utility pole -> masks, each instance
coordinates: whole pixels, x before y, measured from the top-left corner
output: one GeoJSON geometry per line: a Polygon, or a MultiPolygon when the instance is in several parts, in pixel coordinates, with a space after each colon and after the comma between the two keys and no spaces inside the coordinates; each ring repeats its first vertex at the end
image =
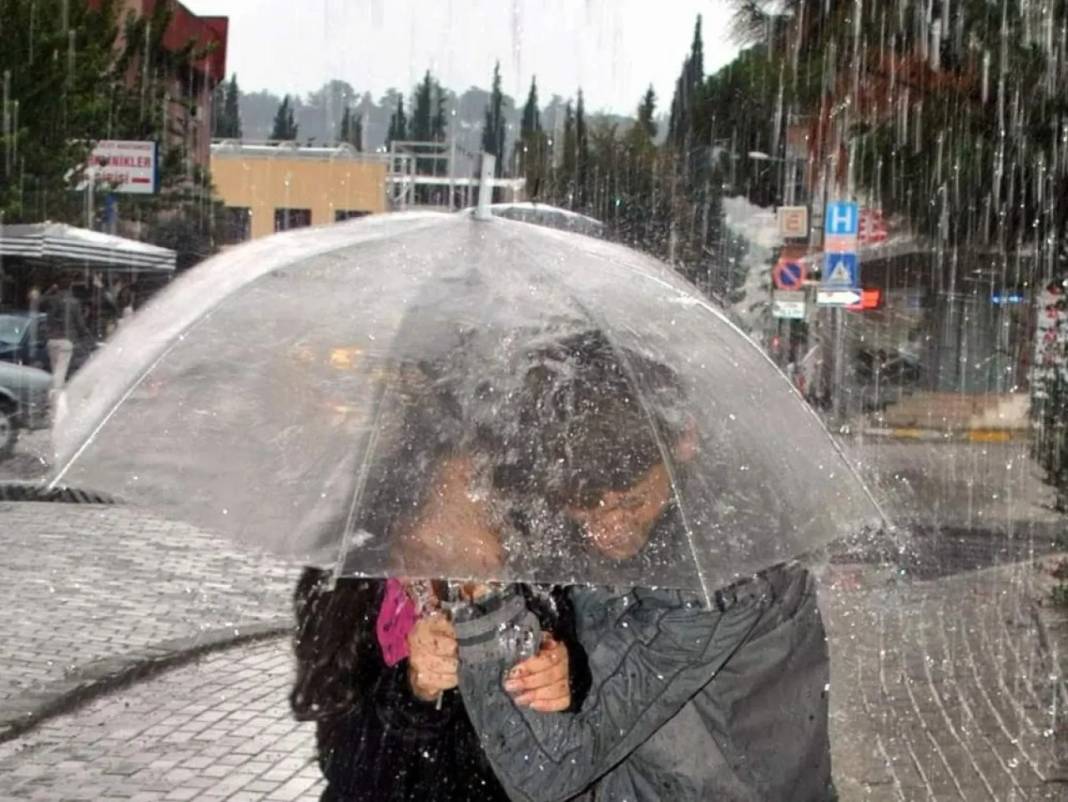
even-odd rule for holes
{"type": "Polygon", "coordinates": [[[450,212],[454,210],[455,180],[456,133],[456,111],[453,107],[450,111],[451,120],[450,129],[450,152],[448,165],[449,171],[449,197],[448,208],[450,212]]]}

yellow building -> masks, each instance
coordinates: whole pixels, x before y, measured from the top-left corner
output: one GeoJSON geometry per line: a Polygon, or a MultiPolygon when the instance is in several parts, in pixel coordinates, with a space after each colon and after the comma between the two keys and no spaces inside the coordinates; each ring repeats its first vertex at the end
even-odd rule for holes
{"type": "Polygon", "coordinates": [[[326,224],[387,210],[387,185],[388,159],[359,153],[347,145],[332,147],[302,147],[292,143],[252,144],[224,140],[211,146],[211,174],[216,191],[226,207],[225,242],[232,243],[302,226],[326,224]]]}

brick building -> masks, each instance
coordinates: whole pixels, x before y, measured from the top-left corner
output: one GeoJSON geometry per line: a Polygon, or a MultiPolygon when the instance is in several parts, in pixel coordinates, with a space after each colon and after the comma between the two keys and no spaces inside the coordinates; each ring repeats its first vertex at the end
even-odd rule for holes
{"type": "MultiPolygon", "coordinates": [[[[192,42],[196,52],[206,54],[193,63],[191,68],[168,76],[170,101],[167,112],[166,141],[159,144],[164,148],[182,145],[193,164],[206,169],[210,163],[212,104],[213,89],[225,78],[229,19],[224,16],[198,16],[176,0],[120,0],[120,13],[123,19],[130,13],[145,17],[152,15],[159,3],[170,5],[170,22],[163,36],[163,47],[176,54],[192,42]]],[[[89,0],[91,6],[99,6],[101,0],[89,0]]]]}

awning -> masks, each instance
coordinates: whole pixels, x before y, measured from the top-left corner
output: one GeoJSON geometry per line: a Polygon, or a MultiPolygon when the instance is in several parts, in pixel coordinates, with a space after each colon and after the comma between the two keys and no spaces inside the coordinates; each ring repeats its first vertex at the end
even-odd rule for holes
{"type": "Polygon", "coordinates": [[[171,272],[175,271],[176,253],[168,249],[133,240],[53,222],[0,226],[0,256],[11,256],[48,261],[72,262],[81,265],[88,263],[120,269],[138,269],[171,272]]]}

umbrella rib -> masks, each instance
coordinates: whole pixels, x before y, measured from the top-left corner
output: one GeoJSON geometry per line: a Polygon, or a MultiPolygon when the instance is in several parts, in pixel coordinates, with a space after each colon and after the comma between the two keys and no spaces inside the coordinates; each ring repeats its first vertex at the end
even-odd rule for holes
{"type": "MultiPolygon", "coordinates": [[[[95,439],[99,433],[122,405],[155,369],[183,339],[176,337],[141,374],[130,386],[119,399],[115,401],[107,413],[93,429],[90,434],[67,461],[63,467],[48,484],[49,489],[55,489],[70,468],[95,439]]],[[[183,333],[191,331],[207,319],[207,315],[199,318],[187,327],[183,333]]]]}
{"type": "Polygon", "coordinates": [[[381,420],[387,405],[385,401],[392,391],[395,380],[391,378],[387,385],[383,388],[377,401],[374,418],[351,498],[334,571],[334,578],[340,575],[352,541],[354,523],[356,512],[363,496],[373,456],[376,450],[381,427],[381,420]]]}

